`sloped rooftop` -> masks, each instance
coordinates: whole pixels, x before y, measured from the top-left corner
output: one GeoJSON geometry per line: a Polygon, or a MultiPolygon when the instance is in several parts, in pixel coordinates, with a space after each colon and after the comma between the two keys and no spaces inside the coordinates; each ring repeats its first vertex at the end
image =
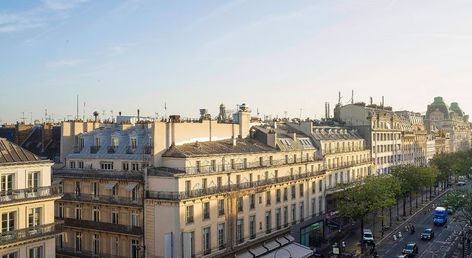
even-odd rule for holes
{"type": "Polygon", "coordinates": [[[4,138],[0,138],[0,165],[6,165],[18,163],[43,162],[50,162],[47,160],[42,160],[37,156],[29,151],[11,142],[4,138]]]}

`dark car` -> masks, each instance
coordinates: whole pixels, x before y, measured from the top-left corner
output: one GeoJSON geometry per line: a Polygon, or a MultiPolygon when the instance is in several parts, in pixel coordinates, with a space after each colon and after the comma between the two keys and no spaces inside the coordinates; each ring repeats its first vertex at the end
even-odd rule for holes
{"type": "Polygon", "coordinates": [[[416,243],[410,243],[406,245],[402,251],[402,254],[405,254],[409,256],[407,257],[414,257],[418,252],[418,247],[416,243]]]}
{"type": "Polygon", "coordinates": [[[421,234],[421,239],[428,240],[430,240],[434,238],[434,232],[432,228],[426,228],[421,234]]]}

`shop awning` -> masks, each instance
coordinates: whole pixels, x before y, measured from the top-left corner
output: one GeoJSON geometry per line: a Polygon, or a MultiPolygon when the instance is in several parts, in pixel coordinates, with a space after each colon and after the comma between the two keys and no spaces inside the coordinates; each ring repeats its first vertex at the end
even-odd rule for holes
{"type": "Polygon", "coordinates": [[[277,251],[277,256],[283,257],[287,257],[289,255],[293,258],[308,258],[313,256],[314,252],[309,248],[294,242],[291,243],[275,250],[271,251],[263,256],[259,256],[262,258],[273,258],[277,251]]]}
{"type": "Polygon", "coordinates": [[[110,182],[105,185],[105,188],[109,190],[113,189],[113,187],[118,183],[114,181],[112,182],[110,182]]]}
{"type": "Polygon", "coordinates": [[[131,191],[137,186],[137,183],[131,183],[126,186],[126,190],[131,191]]]}

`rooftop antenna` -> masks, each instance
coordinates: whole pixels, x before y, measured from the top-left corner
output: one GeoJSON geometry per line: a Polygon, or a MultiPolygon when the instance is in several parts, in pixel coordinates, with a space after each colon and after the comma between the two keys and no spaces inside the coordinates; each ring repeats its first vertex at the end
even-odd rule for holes
{"type": "Polygon", "coordinates": [[[33,124],[33,116],[31,111],[30,114],[30,124],[33,124]]]}
{"type": "Polygon", "coordinates": [[[79,118],[79,95],[77,95],[76,104],[76,120],[80,119],[79,118]]]}
{"type": "Polygon", "coordinates": [[[24,125],[25,123],[25,112],[22,112],[22,117],[21,118],[24,125]]]}
{"type": "Polygon", "coordinates": [[[374,98],[370,97],[370,105],[374,104],[373,103],[373,99],[374,98]]]}
{"type": "Polygon", "coordinates": [[[341,100],[342,98],[340,90],[338,93],[338,104],[341,104],[341,100]]]}
{"type": "Polygon", "coordinates": [[[45,109],[45,113],[44,120],[47,124],[48,121],[48,118],[47,109],[45,109]]]}
{"type": "Polygon", "coordinates": [[[299,119],[301,122],[302,113],[303,109],[301,108],[300,107],[300,112],[299,119]]]}
{"type": "Polygon", "coordinates": [[[164,106],[165,113],[164,117],[166,120],[167,116],[167,106],[165,101],[164,106]]]}
{"type": "Polygon", "coordinates": [[[83,105],[83,119],[81,120],[85,121],[85,109],[86,103],[84,100],[83,105]]]}
{"type": "Polygon", "coordinates": [[[351,104],[354,104],[354,90],[352,90],[351,100],[351,104]]]}
{"type": "Polygon", "coordinates": [[[384,96],[382,96],[382,101],[381,105],[383,108],[384,104],[384,96]]]}
{"type": "Polygon", "coordinates": [[[288,112],[286,111],[284,111],[284,118],[287,119],[287,116],[288,112]]]}
{"type": "Polygon", "coordinates": [[[260,112],[259,114],[259,109],[257,107],[257,116],[259,116],[260,112]]]}

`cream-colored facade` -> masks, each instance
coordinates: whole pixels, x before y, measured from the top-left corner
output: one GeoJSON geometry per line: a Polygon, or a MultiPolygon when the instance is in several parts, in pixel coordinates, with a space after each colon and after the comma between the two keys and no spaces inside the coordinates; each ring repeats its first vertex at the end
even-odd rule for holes
{"type": "Polygon", "coordinates": [[[2,221],[1,225],[0,246],[0,256],[7,258],[18,258],[22,257],[33,258],[55,258],[55,236],[61,234],[62,226],[60,222],[55,222],[53,213],[54,209],[54,201],[61,197],[61,190],[51,185],[51,162],[42,160],[39,157],[0,137],[0,216],[2,221]]]}

